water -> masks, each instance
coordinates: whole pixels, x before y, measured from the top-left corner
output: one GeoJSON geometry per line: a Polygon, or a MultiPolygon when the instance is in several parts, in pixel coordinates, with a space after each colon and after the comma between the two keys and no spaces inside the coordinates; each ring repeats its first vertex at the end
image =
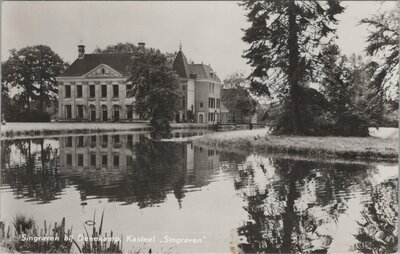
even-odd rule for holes
{"type": "MultiPolygon", "coordinates": [[[[67,227],[73,226],[74,237],[84,232],[83,223],[88,220],[92,220],[95,213],[97,222],[104,210],[104,229],[122,237],[124,250],[146,250],[185,253],[194,252],[237,253],[241,250],[245,252],[321,252],[340,253],[384,249],[389,252],[394,252],[397,244],[397,165],[358,163],[337,163],[318,161],[305,161],[253,155],[242,155],[185,144],[151,141],[149,133],[111,133],[113,134],[73,135],[48,138],[8,140],[2,140],[1,221],[11,222],[16,214],[23,214],[36,220],[40,225],[45,220],[54,222],[66,218],[67,227]],[[133,242],[142,237],[152,239],[149,243],[133,242]],[[192,239],[191,243],[176,243],[180,239],[192,239]],[[134,241],[128,243],[127,237],[134,241]]],[[[202,131],[196,133],[190,132],[174,132],[173,137],[196,135],[202,135],[202,131]]]]}

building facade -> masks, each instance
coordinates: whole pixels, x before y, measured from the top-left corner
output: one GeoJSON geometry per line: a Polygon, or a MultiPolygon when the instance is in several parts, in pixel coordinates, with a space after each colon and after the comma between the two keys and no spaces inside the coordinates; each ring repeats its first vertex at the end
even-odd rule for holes
{"type": "MultiPolygon", "coordinates": [[[[133,110],[134,97],[128,96],[133,84],[128,81],[132,53],[113,53],[85,54],[85,45],[78,45],[78,57],[62,75],[57,78],[59,95],[58,118],[61,121],[127,122],[140,120],[139,116],[133,110]]],[[[175,122],[217,123],[220,117],[220,106],[221,82],[216,74],[209,65],[188,63],[184,54],[180,49],[173,63],[173,67],[180,79],[180,86],[183,92],[182,103],[182,109],[175,119],[175,122]]],[[[144,48],[144,42],[138,45],[144,48]]]]}
{"type": "Polygon", "coordinates": [[[180,83],[184,94],[183,101],[183,105],[187,112],[182,111],[176,121],[188,122],[203,123],[211,124],[220,122],[221,104],[221,82],[215,71],[211,67],[210,65],[198,64],[193,63],[189,64],[181,48],[180,49],[173,63],[173,67],[180,79],[180,83]]]}

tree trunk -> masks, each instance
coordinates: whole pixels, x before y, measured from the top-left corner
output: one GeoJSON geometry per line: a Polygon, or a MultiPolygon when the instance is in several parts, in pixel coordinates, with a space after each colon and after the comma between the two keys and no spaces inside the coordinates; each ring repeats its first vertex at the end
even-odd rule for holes
{"type": "Polygon", "coordinates": [[[292,235],[295,224],[296,215],[294,207],[296,198],[299,196],[296,189],[296,179],[294,171],[294,167],[290,168],[289,177],[288,193],[287,195],[285,212],[283,218],[283,227],[282,246],[281,251],[284,253],[293,253],[292,246],[292,235]]]}
{"type": "Polygon", "coordinates": [[[29,113],[31,111],[30,100],[30,91],[31,90],[27,89],[26,93],[27,107],[29,113]]]}
{"type": "Polygon", "coordinates": [[[290,0],[288,4],[287,12],[288,18],[289,32],[287,41],[289,50],[288,61],[288,71],[287,69],[289,87],[290,105],[290,114],[292,121],[293,134],[303,134],[303,130],[301,128],[300,121],[299,98],[300,94],[299,87],[299,75],[298,71],[300,55],[299,51],[298,38],[298,26],[296,22],[296,17],[297,17],[295,0],[290,0]]]}

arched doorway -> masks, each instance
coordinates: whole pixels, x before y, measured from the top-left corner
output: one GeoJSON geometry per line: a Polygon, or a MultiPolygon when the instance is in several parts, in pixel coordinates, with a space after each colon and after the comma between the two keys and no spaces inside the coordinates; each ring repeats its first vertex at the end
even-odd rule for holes
{"type": "Polygon", "coordinates": [[[119,105],[114,105],[113,108],[113,121],[119,121],[120,117],[120,109],[119,105]]]}
{"type": "Polygon", "coordinates": [[[90,105],[89,108],[90,116],[90,120],[92,121],[96,121],[96,109],[94,105],[90,105]]]}
{"type": "Polygon", "coordinates": [[[108,116],[107,107],[106,105],[102,105],[102,121],[108,121],[108,116]]]}
{"type": "Polygon", "coordinates": [[[199,123],[203,123],[204,120],[203,117],[204,119],[203,114],[199,114],[199,123]]]}

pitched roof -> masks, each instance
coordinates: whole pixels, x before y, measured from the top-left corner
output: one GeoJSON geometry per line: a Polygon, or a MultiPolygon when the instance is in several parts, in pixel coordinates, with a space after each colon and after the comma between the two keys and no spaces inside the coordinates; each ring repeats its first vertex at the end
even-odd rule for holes
{"type": "Polygon", "coordinates": [[[180,50],[174,60],[173,64],[173,68],[181,78],[190,78],[190,74],[196,74],[198,79],[208,79],[215,80],[219,82],[220,82],[220,80],[213,69],[208,65],[202,64],[188,64],[186,57],[182,51],[180,50]]]}
{"type": "Polygon", "coordinates": [[[211,79],[220,82],[220,80],[213,69],[212,70],[211,66],[203,64],[189,64],[190,70],[197,75],[197,78],[202,79],[211,79]],[[212,75],[213,73],[213,77],[212,75]]]}
{"type": "Polygon", "coordinates": [[[174,60],[173,64],[173,68],[177,73],[180,77],[187,78],[189,78],[191,73],[191,71],[190,69],[186,58],[182,51],[180,50],[174,60]]]}
{"type": "Polygon", "coordinates": [[[122,74],[122,75],[127,76],[129,73],[129,65],[130,67],[132,53],[102,53],[100,54],[85,54],[83,58],[75,60],[69,67],[61,76],[66,77],[72,77],[81,76],[87,73],[96,67],[101,64],[105,64],[109,66],[122,74]]]}

